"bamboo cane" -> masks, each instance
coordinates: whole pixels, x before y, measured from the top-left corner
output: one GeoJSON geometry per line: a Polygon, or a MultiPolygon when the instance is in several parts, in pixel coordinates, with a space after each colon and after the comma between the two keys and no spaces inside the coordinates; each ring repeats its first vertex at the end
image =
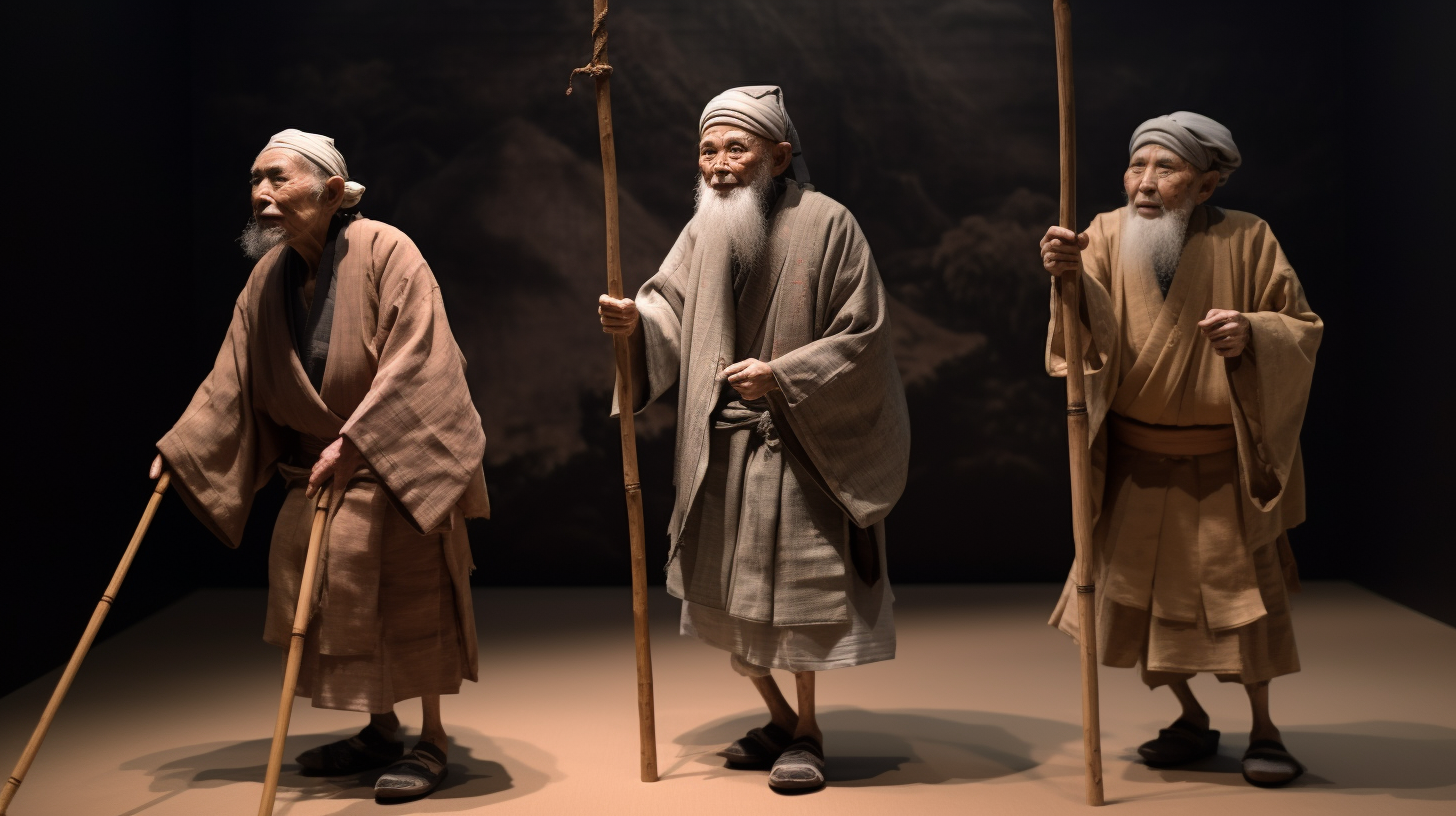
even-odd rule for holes
{"type": "MultiPolygon", "coordinates": [[[[654,701],[648,615],[644,521],[635,437],[635,424],[630,402],[633,389],[629,338],[613,334],[617,393],[626,406],[619,413],[625,496],[628,512],[639,725],[640,777],[643,782],[655,782],[658,778],[656,750],[654,701]]],[[[617,177],[610,93],[611,66],[607,62],[607,33],[605,21],[608,11],[608,0],[593,0],[593,55],[587,67],[577,69],[571,74],[586,73],[594,77],[605,195],[608,295],[620,300],[624,295],[620,258],[617,177]]]]}
{"type": "Polygon", "coordinates": [[[0,792],[0,816],[4,815],[36,756],[52,722],[103,622],[109,611],[171,480],[171,473],[163,471],[156,482],[143,514],[105,592],[102,596],[34,731],[15,768],[0,792]]]}
{"type": "Polygon", "coordinates": [[[310,619],[325,526],[327,520],[329,487],[325,485],[320,491],[312,525],[291,636],[277,718],[265,776],[264,788],[259,807],[259,816],[272,816],[281,769],[283,751],[302,660],[304,642],[310,619]]]}
{"type": "MultiPolygon", "coordinates": [[[[1079,270],[1063,274],[1057,282],[1062,312],[1064,355],[1067,366],[1067,416],[1075,557],[1075,578],[1079,621],[1086,799],[1089,805],[1098,806],[1104,803],[1101,754],[1095,611],[1094,555],[1092,549],[1089,443],[1089,423],[1086,404],[1080,317],[1079,270]]],[[[1056,41],[1060,135],[1060,226],[1077,232],[1075,207],[1076,187],[1075,113],[1069,0],[1053,0],[1056,41]]]]}

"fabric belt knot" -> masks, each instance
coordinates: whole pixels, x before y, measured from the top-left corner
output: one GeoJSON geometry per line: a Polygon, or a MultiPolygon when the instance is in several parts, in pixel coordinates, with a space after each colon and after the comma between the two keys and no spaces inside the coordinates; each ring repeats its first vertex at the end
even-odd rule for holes
{"type": "Polygon", "coordinates": [[[782,444],[778,434],[770,411],[751,409],[736,401],[723,407],[718,413],[714,425],[714,430],[736,430],[749,427],[758,434],[765,445],[770,449],[777,450],[782,444]]]}

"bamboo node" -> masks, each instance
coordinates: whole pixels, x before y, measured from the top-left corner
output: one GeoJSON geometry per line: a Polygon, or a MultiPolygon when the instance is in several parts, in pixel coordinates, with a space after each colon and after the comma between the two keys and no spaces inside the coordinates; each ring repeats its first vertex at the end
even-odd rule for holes
{"type": "Polygon", "coordinates": [[[641,482],[630,482],[625,484],[625,489],[627,493],[641,492],[641,482]]]}
{"type": "Polygon", "coordinates": [[[1083,585],[1078,584],[1076,588],[1077,593],[1084,594],[1093,593],[1095,590],[1095,584],[1083,585]]]}
{"type": "Polygon", "coordinates": [[[104,593],[101,597],[102,602],[109,604],[114,604],[114,596],[113,596],[104,593]]]}
{"type": "Polygon", "coordinates": [[[568,84],[565,93],[569,97],[573,92],[572,83],[578,74],[587,74],[593,77],[610,76],[612,72],[612,66],[600,60],[607,46],[607,33],[604,25],[609,9],[604,3],[602,12],[594,18],[591,36],[594,41],[593,53],[589,63],[585,66],[573,69],[568,79],[568,84]]]}
{"type": "Polygon", "coordinates": [[[1078,416],[1087,414],[1087,409],[1085,404],[1077,403],[1068,404],[1066,411],[1067,416],[1078,416]]]}

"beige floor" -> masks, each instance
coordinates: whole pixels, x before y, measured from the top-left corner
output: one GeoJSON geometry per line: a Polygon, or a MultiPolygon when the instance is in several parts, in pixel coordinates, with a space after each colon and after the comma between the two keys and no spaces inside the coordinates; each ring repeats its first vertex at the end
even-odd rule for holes
{"type": "MultiPolygon", "coordinates": [[[[764,773],[727,771],[711,752],[764,719],[750,685],[730,671],[726,655],[675,635],[676,602],[653,595],[660,783],[638,782],[629,596],[625,589],[526,589],[477,591],[483,681],[446,702],[445,717],[453,737],[450,779],[434,797],[391,812],[591,815],[600,814],[1054,814],[1083,812],[1076,649],[1044,623],[1058,589],[1049,585],[904,586],[898,589],[899,660],[820,676],[819,692],[830,760],[828,789],[810,796],[782,797],[767,790],[764,773]]],[[[1312,770],[1293,788],[1269,791],[1247,787],[1237,772],[1249,719],[1242,691],[1201,677],[1194,685],[1226,736],[1218,757],[1189,769],[1158,772],[1131,761],[1134,747],[1175,716],[1170,694],[1146,691],[1131,670],[1102,670],[1107,812],[1134,814],[1325,814],[1456,813],[1456,631],[1355,586],[1312,584],[1298,600],[1295,621],[1306,671],[1273,684],[1274,711],[1290,747],[1312,770]]],[[[10,812],[15,816],[255,814],[277,697],[281,661],[261,640],[261,591],[200,592],[98,647],[91,655],[10,812]]],[[[286,764],[276,813],[288,816],[379,813],[365,781],[300,778],[286,764]]],[[[18,755],[59,672],[0,699],[0,762],[7,767],[18,755]]],[[[296,709],[287,756],[358,728],[360,716],[305,707],[296,709]]],[[[401,717],[417,727],[419,707],[406,703],[401,717]]]]}

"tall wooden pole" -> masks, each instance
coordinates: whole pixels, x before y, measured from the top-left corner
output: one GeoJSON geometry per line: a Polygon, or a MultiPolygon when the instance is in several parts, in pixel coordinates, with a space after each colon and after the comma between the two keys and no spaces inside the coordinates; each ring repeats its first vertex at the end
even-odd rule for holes
{"type": "MultiPolygon", "coordinates": [[[[1063,274],[1057,282],[1061,308],[1067,370],[1067,415],[1075,559],[1074,571],[1079,619],[1086,797],[1089,805],[1098,806],[1104,803],[1101,754],[1095,608],[1095,562],[1092,535],[1092,504],[1090,492],[1089,429],[1084,380],[1083,348],[1081,340],[1079,270],[1063,274]]],[[[1076,194],[1075,111],[1069,0],[1053,0],[1056,41],[1060,134],[1060,226],[1077,233],[1076,194]]]]}
{"type": "Polygon", "coordinates": [[[309,540],[291,635],[279,708],[258,812],[260,816],[272,816],[281,770],[283,751],[302,662],[304,644],[312,610],[313,597],[317,581],[317,569],[323,547],[323,539],[328,513],[330,485],[325,485],[320,489],[309,540]]]}
{"type": "Polygon", "coordinates": [[[0,816],[4,815],[36,756],[52,722],[103,622],[109,611],[171,480],[171,474],[164,471],[156,482],[143,514],[105,592],[98,603],[89,622],[46,707],[38,724],[11,775],[0,790],[0,816]]]}
{"type": "MultiPolygon", "coordinates": [[[[622,335],[613,335],[625,495],[628,512],[639,725],[640,777],[643,782],[658,781],[656,749],[654,699],[648,613],[644,520],[635,438],[635,423],[632,408],[633,388],[629,339],[622,335]]],[[[611,68],[607,61],[607,0],[593,0],[593,55],[589,65],[574,72],[592,74],[594,80],[604,181],[608,294],[617,300],[624,296],[620,256],[618,195],[610,91],[611,68]]]]}

